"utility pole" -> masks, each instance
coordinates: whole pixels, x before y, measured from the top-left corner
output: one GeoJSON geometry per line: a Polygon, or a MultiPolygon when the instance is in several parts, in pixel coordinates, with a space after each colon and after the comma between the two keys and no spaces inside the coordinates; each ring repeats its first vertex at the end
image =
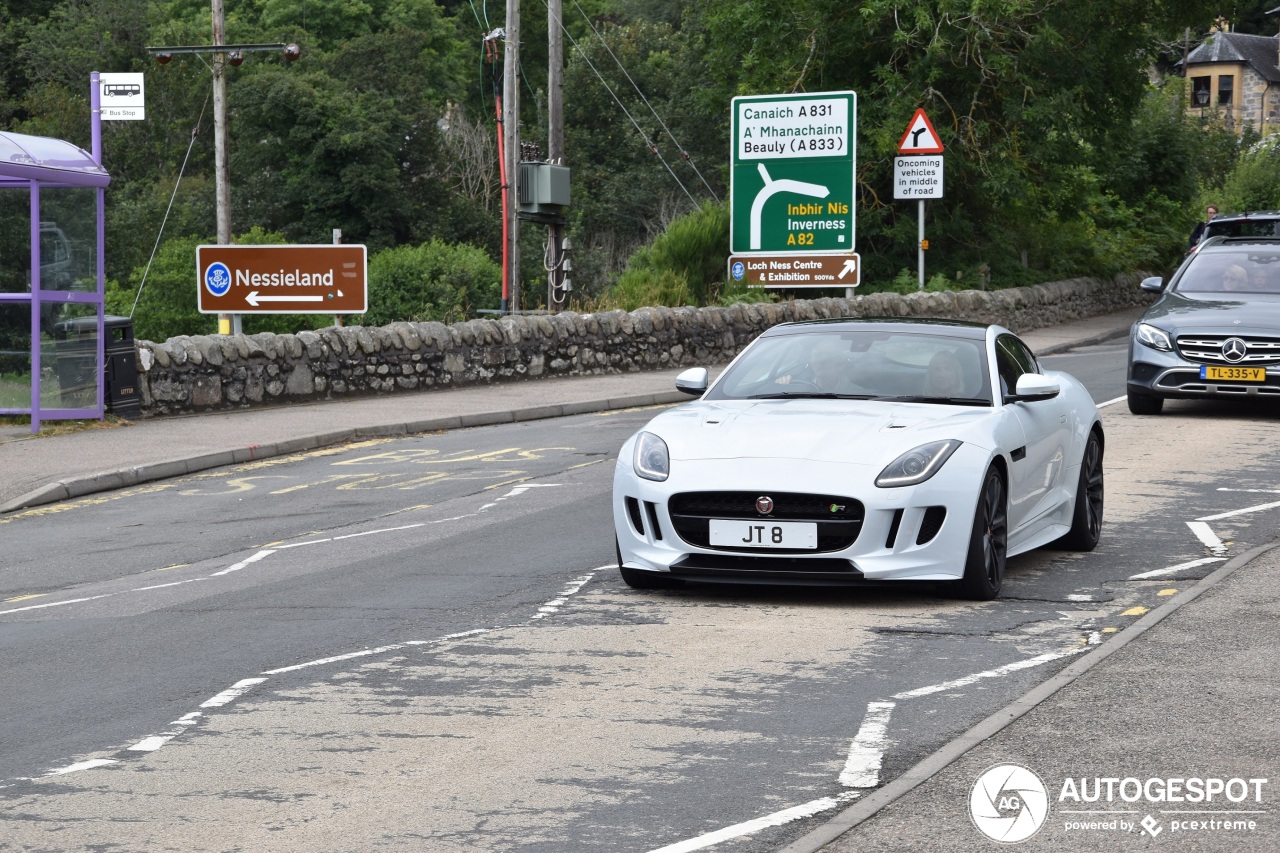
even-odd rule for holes
{"type": "MultiPolygon", "coordinates": [[[[548,109],[548,162],[562,166],[564,157],[563,74],[562,0],[548,0],[548,52],[549,56],[547,105],[548,109]]],[[[561,225],[553,223],[548,225],[548,258],[549,264],[547,306],[548,312],[554,313],[556,309],[556,295],[564,275],[562,238],[565,230],[561,225]]]]}
{"type": "Polygon", "coordinates": [[[520,31],[519,0],[507,0],[506,17],[503,86],[503,129],[506,166],[508,234],[508,290],[510,297],[510,310],[516,313],[520,311],[519,283],[520,279],[519,224],[519,164],[521,159],[519,125],[519,49],[520,31]]]}
{"type": "MultiPolygon", "coordinates": [[[[227,145],[226,106],[227,83],[226,76],[226,54],[216,49],[226,44],[224,0],[212,0],[212,41],[215,51],[212,56],[215,165],[215,188],[217,243],[223,245],[231,244],[230,199],[230,187],[227,145]]],[[[218,314],[218,334],[238,334],[242,331],[239,314],[218,314]]]]}

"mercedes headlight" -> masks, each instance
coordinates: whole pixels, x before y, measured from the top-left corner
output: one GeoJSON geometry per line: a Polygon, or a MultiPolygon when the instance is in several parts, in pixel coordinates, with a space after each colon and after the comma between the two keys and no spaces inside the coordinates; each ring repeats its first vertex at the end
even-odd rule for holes
{"type": "Polygon", "coordinates": [[[1151,325],[1141,322],[1137,327],[1136,335],[1139,342],[1157,350],[1166,351],[1172,351],[1173,347],[1171,340],[1167,333],[1151,325]]]}
{"type": "Polygon", "coordinates": [[[666,481],[670,472],[670,457],[666,443],[657,435],[647,432],[640,432],[636,441],[633,462],[634,471],[639,477],[655,481],[666,481]]]}
{"type": "Polygon", "coordinates": [[[880,473],[875,482],[877,487],[888,488],[916,485],[926,481],[936,474],[951,455],[962,445],[961,441],[952,439],[934,442],[917,447],[898,457],[880,473]]]}

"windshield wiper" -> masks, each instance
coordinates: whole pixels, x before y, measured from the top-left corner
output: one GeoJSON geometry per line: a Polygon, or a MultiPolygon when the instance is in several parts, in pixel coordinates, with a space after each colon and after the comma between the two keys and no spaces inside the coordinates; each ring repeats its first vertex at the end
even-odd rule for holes
{"type": "Polygon", "coordinates": [[[874,395],[843,394],[828,392],[800,391],[753,395],[746,399],[759,400],[784,399],[825,399],[862,400],[875,399],[874,395]]]}
{"type": "Polygon", "coordinates": [[[946,404],[974,406],[988,406],[992,403],[985,398],[969,397],[954,397],[917,395],[915,396],[906,396],[890,397],[881,399],[892,402],[917,403],[946,404]]]}

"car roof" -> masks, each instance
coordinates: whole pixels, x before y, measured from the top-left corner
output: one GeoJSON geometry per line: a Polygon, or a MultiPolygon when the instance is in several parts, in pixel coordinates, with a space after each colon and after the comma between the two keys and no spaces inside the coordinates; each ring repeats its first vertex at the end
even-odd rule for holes
{"type": "Polygon", "coordinates": [[[1197,254],[1210,254],[1221,253],[1245,245],[1259,245],[1280,248],[1280,237],[1272,236],[1216,236],[1208,239],[1201,244],[1197,254]]]}
{"type": "Polygon", "coordinates": [[[1209,219],[1210,223],[1219,223],[1230,220],[1269,219],[1280,219],[1280,211],[1274,210],[1260,210],[1256,211],[1249,211],[1234,213],[1220,213],[1209,219]]]}
{"type": "Polygon", "coordinates": [[[776,325],[765,331],[761,336],[805,334],[838,331],[865,331],[911,333],[926,333],[932,330],[947,336],[978,340],[985,339],[989,324],[945,319],[888,317],[884,318],[849,318],[845,317],[789,322],[776,325]]]}

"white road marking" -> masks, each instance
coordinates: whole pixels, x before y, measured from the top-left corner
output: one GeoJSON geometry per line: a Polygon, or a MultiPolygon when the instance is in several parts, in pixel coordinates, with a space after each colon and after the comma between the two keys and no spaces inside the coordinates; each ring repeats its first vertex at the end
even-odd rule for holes
{"type": "Polygon", "coordinates": [[[1217,556],[1226,555],[1227,547],[1205,522],[1197,520],[1186,523],[1196,537],[1217,556]]]}
{"type": "Polygon", "coordinates": [[[407,530],[425,526],[425,522],[396,527],[374,530],[332,537],[332,541],[337,541],[377,534],[407,530]]]}
{"type": "Polygon", "coordinates": [[[500,502],[508,498],[518,496],[532,488],[547,487],[557,487],[561,484],[524,483],[514,487],[507,493],[497,498],[492,502],[485,504],[480,507],[480,512],[495,506],[500,502]]]}
{"type": "Polygon", "coordinates": [[[754,833],[767,828],[778,826],[836,808],[862,795],[858,792],[848,792],[834,797],[822,798],[759,818],[734,825],[684,841],[658,848],[649,853],[687,853],[709,847],[724,841],[754,833]]]}
{"type": "Polygon", "coordinates": [[[176,730],[163,732],[158,735],[151,736],[129,747],[128,751],[147,752],[155,751],[189,727],[196,724],[203,713],[198,711],[187,714],[170,724],[180,727],[176,730]]]}
{"type": "Polygon", "coordinates": [[[358,658],[397,650],[410,644],[408,643],[400,643],[391,645],[348,653],[319,659],[305,663],[265,671],[263,675],[272,675],[300,670],[306,668],[358,658]]]}
{"type": "Polygon", "coordinates": [[[230,573],[238,571],[274,553],[276,549],[265,549],[260,551],[240,562],[220,571],[214,573],[209,577],[216,577],[226,575],[230,573]]]}
{"type": "Polygon", "coordinates": [[[614,568],[614,564],[607,564],[593,569],[587,574],[580,577],[568,584],[558,597],[548,602],[539,608],[538,612],[531,617],[531,621],[541,619],[556,614],[564,604],[568,602],[569,598],[575,594],[593,578],[594,574],[602,570],[614,568]]]}
{"type": "Polygon", "coordinates": [[[0,611],[0,615],[22,612],[85,602],[113,596],[119,593],[110,593],[58,602],[53,602],[0,611]]]}
{"type": "Polygon", "coordinates": [[[894,694],[892,699],[903,700],[952,690],[967,686],[981,680],[1000,677],[1085,651],[1089,646],[1084,646],[1057,652],[1050,652],[1028,659],[1011,663],[994,669],[968,675],[961,678],[894,694]]]}
{"type": "Polygon", "coordinates": [[[132,592],[146,591],[181,585],[194,582],[206,580],[208,578],[193,578],[181,581],[174,582],[131,589],[132,592]]]}
{"type": "Polygon", "coordinates": [[[44,777],[50,777],[108,765],[119,762],[115,759],[99,758],[78,762],[65,767],[49,771],[44,777]]]}
{"type": "Polygon", "coordinates": [[[1216,491],[1225,492],[1251,493],[1280,494],[1280,490],[1270,489],[1238,489],[1226,487],[1220,487],[1216,491]]]}
{"type": "Polygon", "coordinates": [[[1274,509],[1280,506],[1280,502],[1274,502],[1240,509],[1209,516],[1202,517],[1196,520],[1202,522],[1215,521],[1242,515],[1274,509]]]}
{"type": "Polygon", "coordinates": [[[845,787],[856,788],[873,788],[877,786],[884,753],[888,747],[887,728],[889,719],[896,702],[870,702],[860,728],[850,747],[845,766],[839,777],[840,784],[845,787]]]}
{"type": "Polygon", "coordinates": [[[229,688],[202,703],[201,708],[219,707],[230,703],[256,685],[266,681],[266,678],[251,678],[241,680],[229,688]]]}
{"type": "Polygon", "coordinates": [[[1127,396],[1121,397],[1114,398],[1105,402],[1096,404],[1096,408],[1101,408],[1109,406],[1126,400],[1127,396]]]}
{"type": "Polygon", "coordinates": [[[1096,600],[1092,595],[1084,594],[1070,594],[1066,596],[1067,600],[1074,602],[1088,602],[1096,600]]]}
{"type": "Polygon", "coordinates": [[[1138,580],[1158,577],[1212,563],[1221,562],[1225,561],[1226,557],[1207,557],[1183,563],[1169,567],[1150,571],[1130,576],[1128,580],[1138,580]]]}

